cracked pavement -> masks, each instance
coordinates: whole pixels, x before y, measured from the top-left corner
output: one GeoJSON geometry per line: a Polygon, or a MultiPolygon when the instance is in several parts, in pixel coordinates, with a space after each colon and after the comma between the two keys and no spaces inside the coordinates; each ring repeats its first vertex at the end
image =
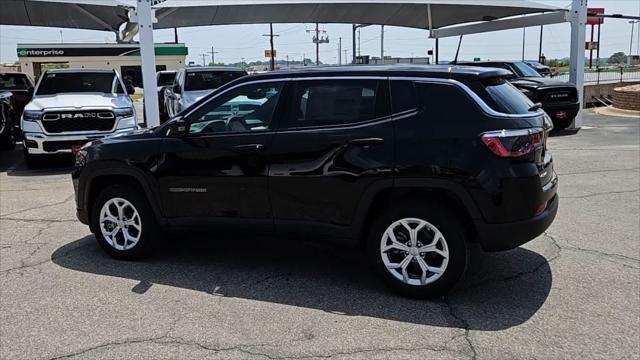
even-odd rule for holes
{"type": "Polygon", "coordinates": [[[46,169],[26,170],[19,150],[0,153],[0,359],[198,359],[400,359],[607,358],[640,358],[640,120],[586,114],[586,127],[577,134],[562,133],[549,139],[560,181],[560,210],[555,222],[544,234],[517,250],[485,255],[470,268],[468,277],[455,292],[441,299],[419,301],[398,297],[386,291],[368,269],[362,255],[327,245],[300,240],[286,242],[263,239],[218,242],[214,235],[175,234],[158,255],[144,262],[113,261],[101,252],[89,230],[75,219],[72,186],[65,161],[55,161],[46,169]]]}

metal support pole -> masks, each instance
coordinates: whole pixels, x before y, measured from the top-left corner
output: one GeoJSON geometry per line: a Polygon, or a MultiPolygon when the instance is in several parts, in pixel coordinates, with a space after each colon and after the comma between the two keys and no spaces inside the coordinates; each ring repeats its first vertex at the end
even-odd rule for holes
{"type": "Polygon", "coordinates": [[[356,24],[352,24],[352,64],[356,64],[356,28],[357,30],[356,24]]]}
{"type": "MultiPolygon", "coordinates": [[[[584,58],[585,52],[584,47],[586,35],[587,5],[587,0],[572,0],[571,10],[568,16],[571,26],[570,64],[569,77],[569,82],[575,85],[578,91],[578,98],[580,105],[580,109],[582,109],[584,98],[584,71],[585,63],[584,58]]],[[[576,129],[581,127],[583,123],[582,111],[579,111],[571,128],[576,129]]]]}
{"type": "Polygon", "coordinates": [[[543,40],[543,25],[541,25],[540,28],[539,48],[538,62],[543,63],[542,58],[543,40]]]}
{"type": "Polygon", "coordinates": [[[338,52],[338,65],[342,65],[342,39],[343,38],[339,37],[338,52]]]}
{"type": "Polygon", "coordinates": [[[159,119],[158,98],[156,78],[155,47],[153,33],[153,24],[155,17],[152,7],[151,0],[137,0],[137,4],[135,17],[139,27],[139,43],[141,59],[144,95],[146,122],[147,126],[154,127],[160,125],[159,119]]]}
{"type": "Polygon", "coordinates": [[[384,64],[384,25],[381,25],[381,47],[380,52],[381,64],[384,64]]]}
{"type": "Polygon", "coordinates": [[[526,33],[526,28],[523,27],[522,47],[522,59],[520,60],[524,61],[525,59],[525,51],[526,33]]]}
{"type": "Polygon", "coordinates": [[[435,41],[435,64],[437,65],[439,61],[439,38],[436,38],[435,41]]]}
{"type": "Polygon", "coordinates": [[[320,66],[319,53],[320,38],[319,31],[319,25],[317,22],[315,27],[316,41],[316,66],[320,66]]]}
{"type": "Polygon", "coordinates": [[[590,70],[594,67],[592,65],[593,61],[593,49],[594,31],[594,26],[593,24],[591,25],[590,36],[589,57],[589,68],[590,70]]]}

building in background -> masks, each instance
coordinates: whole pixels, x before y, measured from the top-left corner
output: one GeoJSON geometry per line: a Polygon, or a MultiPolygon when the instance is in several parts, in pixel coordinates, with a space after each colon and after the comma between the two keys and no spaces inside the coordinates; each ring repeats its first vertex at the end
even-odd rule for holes
{"type": "MultiPolygon", "coordinates": [[[[30,75],[35,79],[39,77],[42,72],[50,68],[111,68],[118,71],[126,81],[131,81],[136,87],[142,87],[141,59],[138,44],[93,43],[75,44],[18,44],[17,49],[18,62],[22,71],[30,75]]],[[[155,45],[156,63],[157,70],[174,70],[184,67],[188,49],[183,43],[163,43],[155,45]]]]}

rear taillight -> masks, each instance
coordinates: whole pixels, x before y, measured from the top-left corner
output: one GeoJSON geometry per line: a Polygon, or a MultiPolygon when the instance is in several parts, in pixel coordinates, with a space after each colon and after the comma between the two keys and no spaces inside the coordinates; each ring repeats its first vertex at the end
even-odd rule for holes
{"type": "Polygon", "coordinates": [[[518,157],[528,154],[538,147],[544,146],[545,139],[544,130],[540,128],[533,128],[529,129],[508,129],[497,131],[486,132],[481,135],[481,140],[491,152],[498,156],[507,158],[518,157]]]}

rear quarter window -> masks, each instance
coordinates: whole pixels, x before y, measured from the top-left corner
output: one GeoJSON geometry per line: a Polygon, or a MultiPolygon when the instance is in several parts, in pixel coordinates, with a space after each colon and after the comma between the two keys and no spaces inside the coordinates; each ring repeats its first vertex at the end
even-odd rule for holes
{"type": "Polygon", "coordinates": [[[471,98],[463,90],[452,84],[416,83],[416,87],[421,111],[425,112],[430,118],[442,121],[451,121],[462,122],[470,120],[475,120],[480,110],[471,98]]]}
{"type": "Polygon", "coordinates": [[[481,80],[482,88],[480,91],[485,91],[487,96],[492,100],[493,104],[488,104],[491,106],[497,111],[509,114],[526,114],[531,112],[529,110],[533,105],[530,99],[526,97],[523,93],[514,86],[502,78],[490,78],[481,80]]]}

